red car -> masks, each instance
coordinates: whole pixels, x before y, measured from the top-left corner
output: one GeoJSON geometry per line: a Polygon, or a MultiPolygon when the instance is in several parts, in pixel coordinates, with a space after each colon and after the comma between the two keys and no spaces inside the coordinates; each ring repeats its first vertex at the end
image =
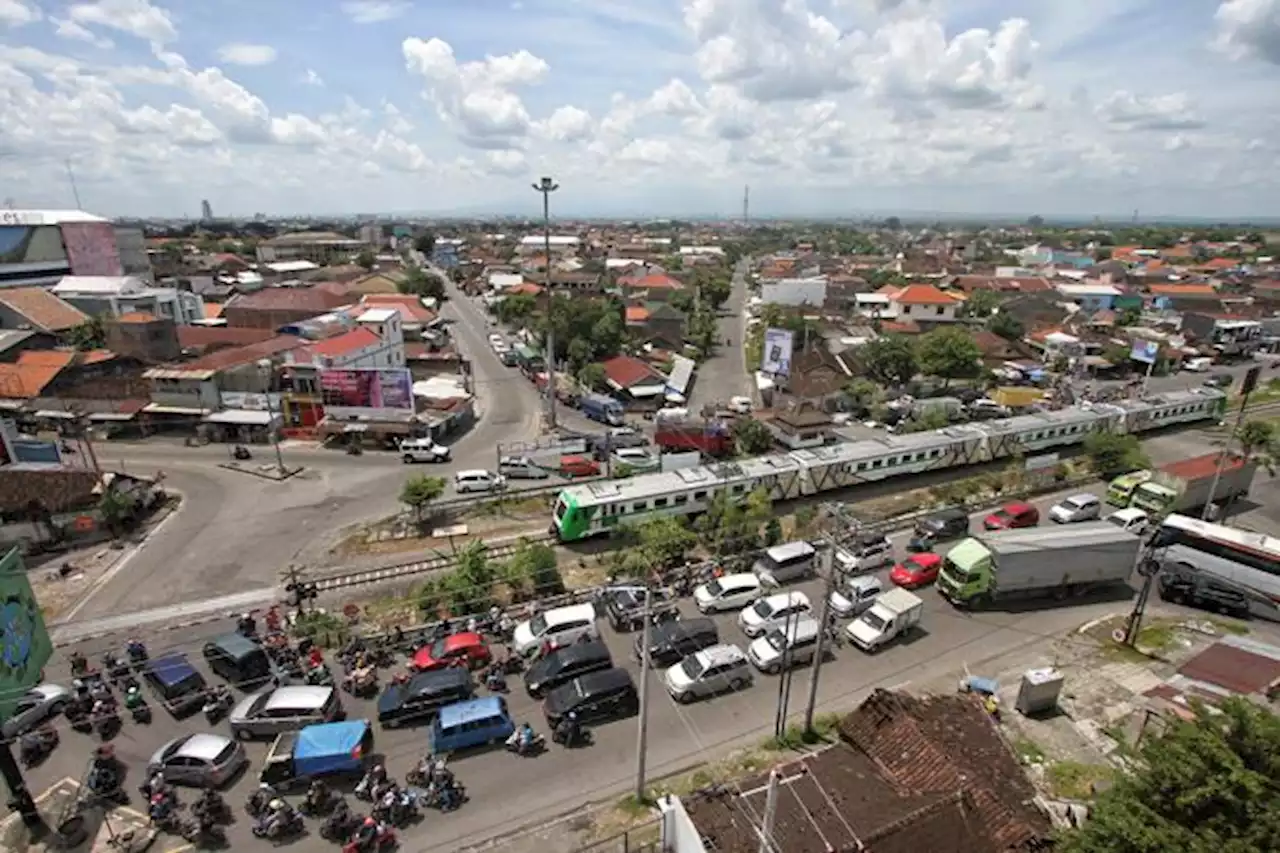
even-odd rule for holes
{"type": "Polygon", "coordinates": [[[491,659],[491,652],[482,635],[475,632],[461,632],[436,641],[415,651],[408,665],[409,670],[426,671],[458,666],[474,669],[487,665],[491,659]]]}
{"type": "Polygon", "coordinates": [[[1013,502],[990,514],[984,520],[984,528],[988,530],[996,530],[1035,527],[1039,521],[1039,511],[1033,506],[1024,502],[1013,502]]]}
{"type": "Polygon", "coordinates": [[[943,559],[940,555],[930,552],[924,552],[915,554],[896,564],[890,574],[891,581],[898,586],[910,589],[917,588],[934,582],[937,578],[943,559]]]}
{"type": "Polygon", "coordinates": [[[593,477],[600,475],[600,465],[595,460],[585,456],[574,455],[563,457],[560,462],[559,473],[565,477],[593,477]]]}

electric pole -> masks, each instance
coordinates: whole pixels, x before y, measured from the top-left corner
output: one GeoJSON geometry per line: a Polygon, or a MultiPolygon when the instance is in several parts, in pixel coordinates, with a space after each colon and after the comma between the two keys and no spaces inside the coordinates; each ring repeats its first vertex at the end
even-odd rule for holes
{"type": "MultiPolygon", "coordinates": [[[[1208,520],[1217,500],[1217,494],[1221,478],[1231,456],[1231,446],[1234,439],[1241,434],[1243,428],[1250,396],[1255,389],[1261,370],[1260,366],[1253,366],[1246,374],[1242,383],[1242,396],[1239,413],[1234,426],[1228,436],[1220,454],[1208,497],[1201,515],[1201,520],[1208,520]]],[[[1224,504],[1217,520],[1225,520],[1226,508],[1234,494],[1233,492],[1224,504]]]]}
{"type": "Polygon", "coordinates": [[[648,689],[650,662],[650,650],[652,615],[651,611],[652,599],[651,587],[647,582],[646,587],[643,617],[641,667],[640,675],[636,770],[635,798],[637,803],[643,803],[645,799],[645,784],[646,768],[648,689]]]}
{"type": "MultiPolygon", "coordinates": [[[[830,627],[830,600],[835,587],[834,559],[836,544],[833,538],[828,534],[820,561],[820,569],[825,579],[824,595],[820,613],[820,628],[815,649],[815,657],[811,670],[808,699],[805,712],[804,729],[806,734],[813,735],[813,721],[818,692],[820,671],[824,661],[826,640],[830,627]]],[[[856,523],[852,532],[856,537],[857,532],[856,523]]]]}
{"type": "Polygon", "coordinates": [[[553,316],[554,296],[552,291],[549,204],[550,195],[560,187],[551,177],[545,176],[540,178],[539,182],[531,186],[543,196],[544,242],[545,262],[544,266],[548,319],[547,349],[548,401],[548,426],[551,431],[556,428],[555,345],[553,316]]]}

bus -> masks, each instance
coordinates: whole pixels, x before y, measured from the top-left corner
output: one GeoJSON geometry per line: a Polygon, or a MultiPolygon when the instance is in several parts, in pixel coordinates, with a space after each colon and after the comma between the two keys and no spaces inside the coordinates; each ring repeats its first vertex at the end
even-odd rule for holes
{"type": "Polygon", "coordinates": [[[1280,619],[1280,538],[1212,523],[1177,514],[1170,514],[1161,522],[1150,542],[1164,568],[1173,572],[1188,566],[1238,590],[1247,598],[1250,612],[1263,618],[1280,619]]]}

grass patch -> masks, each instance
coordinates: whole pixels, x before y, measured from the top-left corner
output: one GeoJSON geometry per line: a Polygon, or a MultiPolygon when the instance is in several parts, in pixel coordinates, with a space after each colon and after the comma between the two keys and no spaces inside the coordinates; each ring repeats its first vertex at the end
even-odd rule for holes
{"type": "Polygon", "coordinates": [[[1152,652],[1161,652],[1167,650],[1174,644],[1176,635],[1176,625],[1170,622],[1158,621],[1140,628],[1137,639],[1137,646],[1152,652]]]}
{"type": "Polygon", "coordinates": [[[807,732],[799,725],[788,726],[782,737],[771,737],[762,742],[763,749],[772,751],[795,750],[813,744],[834,742],[837,738],[837,727],[841,717],[833,712],[814,716],[813,732],[807,732]]]}
{"type": "Polygon", "coordinates": [[[1203,620],[1210,623],[1219,631],[1224,634],[1230,635],[1241,636],[1247,635],[1251,632],[1251,628],[1246,624],[1238,620],[1222,618],[1222,617],[1211,616],[1203,620]]]}
{"type": "Polygon", "coordinates": [[[1036,743],[1028,739],[1021,738],[1013,742],[1012,746],[1020,762],[1025,765],[1034,764],[1042,764],[1046,762],[1046,755],[1043,749],[1036,743]]]}
{"type": "Polygon", "coordinates": [[[655,789],[646,790],[644,797],[638,797],[633,793],[620,799],[617,806],[618,810],[632,818],[637,818],[649,816],[651,812],[656,806],[657,798],[662,795],[655,789]]]}
{"type": "Polygon", "coordinates": [[[1114,776],[1114,771],[1109,766],[1088,764],[1072,761],[1061,761],[1049,765],[1046,773],[1054,795],[1064,799],[1087,800],[1092,798],[1095,785],[1110,782],[1114,776]]]}

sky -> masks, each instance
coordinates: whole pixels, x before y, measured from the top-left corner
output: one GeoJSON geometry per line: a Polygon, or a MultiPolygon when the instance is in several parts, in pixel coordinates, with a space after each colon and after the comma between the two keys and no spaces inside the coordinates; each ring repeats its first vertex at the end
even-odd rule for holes
{"type": "Polygon", "coordinates": [[[545,174],[560,183],[551,206],[561,216],[739,216],[748,184],[753,217],[872,215],[911,211],[983,215],[1265,217],[1280,213],[1280,0],[418,0],[0,0],[0,200],[18,209],[75,207],[69,165],[84,209],[110,216],[198,216],[203,198],[218,216],[385,213],[538,215],[542,202],[530,184],[545,174]]]}

